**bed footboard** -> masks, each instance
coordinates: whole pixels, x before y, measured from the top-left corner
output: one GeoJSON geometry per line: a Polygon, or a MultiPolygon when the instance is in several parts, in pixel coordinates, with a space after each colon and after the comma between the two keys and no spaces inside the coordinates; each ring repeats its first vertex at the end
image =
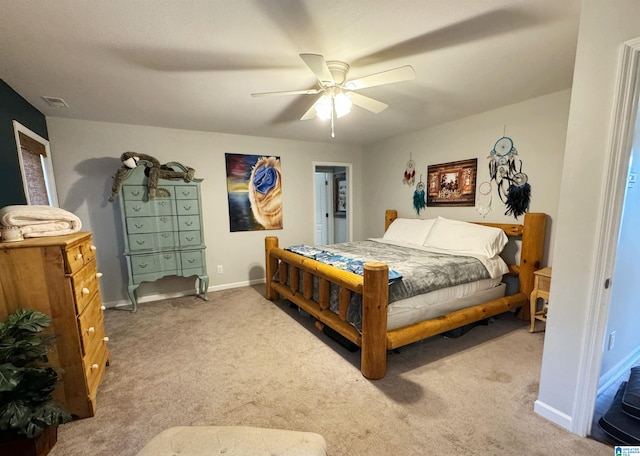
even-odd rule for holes
{"type": "Polygon", "coordinates": [[[276,300],[282,297],[294,303],[318,320],[327,325],[355,344],[361,347],[361,372],[367,379],[380,379],[386,374],[388,278],[388,268],[386,264],[378,262],[365,263],[363,276],[339,269],[279,248],[277,237],[269,236],[265,238],[266,296],[269,300],[276,300]],[[352,293],[362,294],[362,331],[360,332],[347,321],[347,315],[352,293]],[[331,310],[329,301],[331,284],[338,286],[339,310],[337,314],[331,310]],[[314,278],[318,280],[318,301],[313,300],[314,278]],[[302,293],[298,290],[302,280],[302,293]]]}

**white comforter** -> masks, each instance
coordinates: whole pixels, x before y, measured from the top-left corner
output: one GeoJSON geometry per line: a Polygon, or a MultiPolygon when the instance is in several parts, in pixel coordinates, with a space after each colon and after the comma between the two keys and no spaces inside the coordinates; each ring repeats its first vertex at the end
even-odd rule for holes
{"type": "Polygon", "coordinates": [[[61,235],[74,233],[80,231],[82,224],[80,219],[75,214],[60,208],[42,205],[14,205],[12,206],[6,206],[0,209],[0,224],[4,226],[16,226],[20,228],[22,233],[25,238],[32,237],[40,237],[61,235]]]}

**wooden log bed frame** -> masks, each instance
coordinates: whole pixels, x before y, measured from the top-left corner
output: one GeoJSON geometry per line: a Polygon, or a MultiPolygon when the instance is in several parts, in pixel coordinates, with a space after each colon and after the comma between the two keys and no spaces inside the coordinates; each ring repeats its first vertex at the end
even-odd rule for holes
{"type": "MultiPolygon", "coordinates": [[[[518,238],[522,241],[519,264],[509,264],[509,275],[518,276],[520,290],[516,293],[393,330],[387,331],[388,281],[388,266],[383,262],[370,262],[365,264],[363,276],[337,268],[280,248],[276,236],[265,237],[266,298],[273,301],[284,298],[294,303],[322,323],[328,326],[361,348],[361,373],[370,380],[381,379],[386,373],[386,361],[387,351],[521,307],[521,319],[529,321],[529,301],[534,282],[534,271],[541,268],[546,230],[546,213],[526,213],[523,224],[509,224],[474,222],[483,225],[500,228],[509,236],[518,238]],[[362,330],[358,331],[347,319],[347,311],[352,293],[362,294],[362,330]],[[339,286],[339,312],[335,313],[329,307],[330,283],[339,286]],[[318,301],[313,300],[314,277],[318,278],[318,301]],[[277,272],[279,281],[271,280],[277,272]],[[302,279],[302,292],[298,291],[302,279]]],[[[385,232],[397,216],[397,210],[387,210],[385,216],[385,232]]]]}

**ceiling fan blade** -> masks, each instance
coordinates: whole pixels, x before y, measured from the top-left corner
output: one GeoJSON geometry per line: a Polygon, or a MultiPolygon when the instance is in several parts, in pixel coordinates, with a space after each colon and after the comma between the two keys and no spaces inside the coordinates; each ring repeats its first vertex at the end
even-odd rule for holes
{"type": "Polygon", "coordinates": [[[350,97],[353,104],[361,107],[374,113],[379,113],[386,109],[388,106],[387,104],[374,99],[355,92],[350,92],[350,97]]]}
{"type": "Polygon", "coordinates": [[[255,93],[251,93],[251,96],[256,97],[268,96],[291,95],[314,95],[319,93],[321,89],[311,89],[309,90],[303,90],[285,91],[265,92],[255,93]]]}
{"type": "Polygon", "coordinates": [[[312,103],[310,107],[300,119],[301,120],[307,120],[312,119],[316,117],[315,105],[320,99],[324,95],[320,95],[320,96],[316,98],[316,100],[312,103]]]}
{"type": "Polygon", "coordinates": [[[355,90],[382,85],[410,80],[415,78],[415,71],[411,65],[404,66],[374,74],[358,79],[347,82],[345,85],[349,90],[355,90]]]}
{"type": "Polygon", "coordinates": [[[334,84],[334,79],[330,71],[325,59],[322,55],[314,54],[300,54],[300,56],[305,63],[314,74],[322,85],[334,84]]]}

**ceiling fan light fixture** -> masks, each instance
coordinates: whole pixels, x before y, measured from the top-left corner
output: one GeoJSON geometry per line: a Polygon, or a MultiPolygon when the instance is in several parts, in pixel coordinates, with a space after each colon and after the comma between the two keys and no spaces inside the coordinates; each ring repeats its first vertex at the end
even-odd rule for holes
{"type": "Polygon", "coordinates": [[[315,107],[316,114],[320,119],[327,120],[331,119],[332,115],[332,110],[335,109],[335,114],[336,118],[340,118],[346,115],[350,112],[352,106],[352,102],[349,95],[339,91],[335,96],[331,95],[324,95],[316,102],[315,107]]]}
{"type": "Polygon", "coordinates": [[[352,106],[352,102],[350,98],[346,93],[340,92],[335,96],[334,100],[334,104],[336,112],[336,117],[340,118],[349,113],[352,106]]]}

